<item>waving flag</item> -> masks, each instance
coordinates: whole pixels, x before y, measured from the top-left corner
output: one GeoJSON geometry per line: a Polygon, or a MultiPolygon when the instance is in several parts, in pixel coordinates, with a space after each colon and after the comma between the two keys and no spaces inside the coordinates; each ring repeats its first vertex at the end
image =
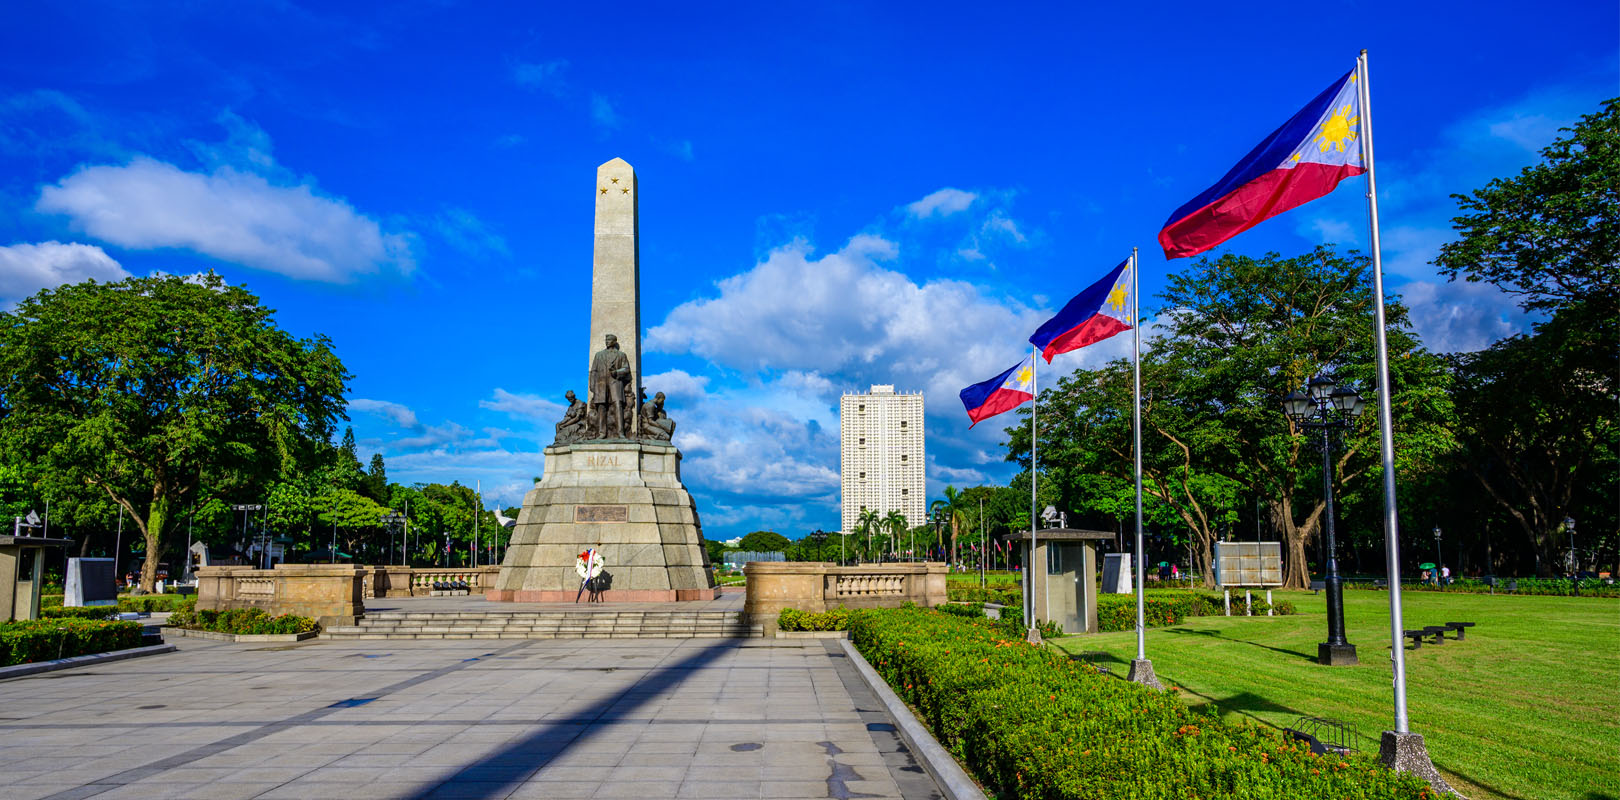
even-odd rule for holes
{"type": "Polygon", "coordinates": [[[1354,70],[1330,86],[1263,141],[1217,183],[1175,211],[1166,222],[1158,237],[1167,258],[1187,257],[1207,251],[1263,221],[1332,192],[1341,180],[1365,173],[1360,138],[1361,113],[1356,74],[1354,70]]]}
{"type": "Polygon", "coordinates": [[[1041,326],[1029,339],[1049,364],[1055,355],[1079,349],[1131,329],[1131,276],[1127,270],[1130,262],[1128,258],[1098,281],[1074,297],[1056,315],[1041,326]]]}
{"type": "Polygon", "coordinates": [[[1012,409],[1033,398],[1034,364],[1032,352],[1016,365],[992,379],[968,387],[962,390],[959,395],[972,422],[971,427],[984,419],[1012,409]]]}

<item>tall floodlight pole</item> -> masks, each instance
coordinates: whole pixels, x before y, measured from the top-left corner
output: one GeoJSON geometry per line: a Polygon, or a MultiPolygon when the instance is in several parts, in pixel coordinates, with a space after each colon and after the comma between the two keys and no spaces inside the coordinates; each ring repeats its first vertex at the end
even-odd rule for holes
{"type": "Polygon", "coordinates": [[[1133,248],[1130,261],[1131,281],[1131,325],[1133,337],[1133,398],[1132,421],[1133,443],[1133,469],[1135,500],[1135,533],[1136,623],[1135,627],[1137,651],[1128,675],[1130,681],[1159,689],[1163,689],[1145,652],[1145,557],[1142,492],[1141,391],[1141,329],[1139,287],[1139,257],[1137,248],[1133,248]]]}
{"type": "Polygon", "coordinates": [[[1388,354],[1372,120],[1368,55],[1364,48],[1357,59],[1357,78],[1360,106],[1360,131],[1365,162],[1372,262],[1378,419],[1383,487],[1394,704],[1394,730],[1382,732],[1380,759],[1387,767],[1406,770],[1423,778],[1440,791],[1451,791],[1430,760],[1421,734],[1412,733],[1409,728],[1405,663],[1399,554],[1399,530],[1392,425],[1392,394],[1388,365],[1388,354]]]}

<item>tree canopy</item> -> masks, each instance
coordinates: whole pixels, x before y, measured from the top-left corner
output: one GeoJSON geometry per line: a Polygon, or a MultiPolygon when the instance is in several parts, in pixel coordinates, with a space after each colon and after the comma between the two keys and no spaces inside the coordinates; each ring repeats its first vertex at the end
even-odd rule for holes
{"type": "Polygon", "coordinates": [[[323,336],[299,340],[276,327],[272,311],[247,290],[209,275],[133,278],[105,285],[90,281],[41,291],[0,316],[0,446],[32,458],[47,481],[67,493],[85,485],[103,494],[127,513],[146,540],[142,585],[150,588],[165,547],[163,533],[183,502],[193,500],[204,483],[215,493],[295,473],[308,464],[342,415],[348,373],[323,336]]]}

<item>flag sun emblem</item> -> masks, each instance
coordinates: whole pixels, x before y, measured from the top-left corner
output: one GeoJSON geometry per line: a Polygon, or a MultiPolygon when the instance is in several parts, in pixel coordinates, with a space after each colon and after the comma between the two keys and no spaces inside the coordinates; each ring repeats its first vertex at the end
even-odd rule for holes
{"type": "Polygon", "coordinates": [[[1335,147],[1339,153],[1345,152],[1345,142],[1354,142],[1359,134],[1355,129],[1359,122],[1359,115],[1351,116],[1352,106],[1347,104],[1332,115],[1323,123],[1315,138],[1320,152],[1325,152],[1331,147],[1335,147]]]}

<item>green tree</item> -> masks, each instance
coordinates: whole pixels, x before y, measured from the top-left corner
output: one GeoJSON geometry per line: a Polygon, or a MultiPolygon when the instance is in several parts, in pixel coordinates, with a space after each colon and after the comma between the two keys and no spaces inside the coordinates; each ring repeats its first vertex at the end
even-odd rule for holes
{"type": "Polygon", "coordinates": [[[93,281],[44,290],[0,316],[0,447],[34,455],[43,472],[62,484],[90,485],[125,510],[146,542],[142,586],[151,589],[173,517],[206,480],[219,484],[246,484],[298,470],[341,417],[348,374],[324,337],[297,339],[276,327],[272,313],[254,295],[211,274],[197,278],[167,276],[129,279],[104,285],[93,281]]]}
{"type": "Polygon", "coordinates": [[[1620,320],[1620,98],[1605,100],[1599,112],[1585,116],[1564,136],[1542,151],[1542,160],[1511,179],[1496,179],[1468,195],[1454,195],[1462,213],[1452,220],[1459,240],[1443,245],[1435,263],[1448,276],[1474,282],[1487,282],[1519,297],[1526,310],[1560,313],[1587,304],[1591,322],[1620,320]]]}
{"type": "Polygon", "coordinates": [[[771,531],[754,531],[742,537],[736,549],[744,551],[757,552],[786,552],[791,542],[786,537],[771,531]]]}
{"type": "Polygon", "coordinates": [[[1522,308],[1551,315],[1536,325],[1534,333],[1502,340],[1481,352],[1453,357],[1463,455],[1458,465],[1526,538],[1535,555],[1537,574],[1550,575],[1571,543],[1562,522],[1567,515],[1610,520],[1607,526],[1588,526],[1613,538],[1617,439],[1615,415],[1617,355],[1620,350],[1620,98],[1613,98],[1542,151],[1542,161],[1507,179],[1496,179],[1468,195],[1455,195],[1462,213],[1453,220],[1459,239],[1443,246],[1435,264],[1454,279],[1490,283],[1519,298],[1522,308]],[[1592,492],[1593,486],[1608,486],[1609,492],[1592,492]]]}
{"type": "Polygon", "coordinates": [[[365,474],[362,484],[364,493],[373,500],[385,504],[389,499],[388,485],[383,455],[379,453],[371,456],[369,471],[365,474]]]}
{"type": "Polygon", "coordinates": [[[863,558],[870,559],[874,556],[873,541],[874,535],[881,526],[881,517],[876,510],[863,508],[857,518],[857,532],[866,537],[863,553],[863,558]]]}
{"type": "MultiPolygon", "coordinates": [[[[1241,493],[1262,496],[1273,533],[1283,542],[1286,585],[1302,588],[1310,580],[1305,545],[1317,537],[1323,522],[1319,437],[1293,425],[1281,411],[1281,399],[1317,374],[1332,373],[1371,396],[1374,370],[1368,259],[1324,246],[1299,257],[1225,255],[1200,259],[1171,276],[1163,294],[1165,335],[1150,342],[1143,354],[1143,494],[1158,502],[1148,513],[1173,515],[1178,531],[1196,543],[1195,556],[1207,568],[1211,542],[1231,519],[1241,493]]],[[[1131,365],[1124,361],[1076,373],[1042,395],[1041,464],[1070,508],[1099,501],[1080,492],[1104,490],[1107,504],[1117,508],[1120,490],[1131,482],[1131,365]]],[[[1424,471],[1455,445],[1443,420],[1451,410],[1443,362],[1422,349],[1409,331],[1404,306],[1386,302],[1399,472],[1424,471]]],[[[1337,484],[1354,485],[1376,475],[1377,428],[1373,414],[1365,414],[1345,436],[1332,467],[1337,484]]],[[[1009,459],[1028,462],[1028,425],[1010,430],[1009,459]]]]}
{"type": "Polygon", "coordinates": [[[891,551],[898,551],[905,534],[909,529],[909,524],[904,514],[897,510],[891,510],[882,518],[881,525],[892,538],[891,551]]]}

